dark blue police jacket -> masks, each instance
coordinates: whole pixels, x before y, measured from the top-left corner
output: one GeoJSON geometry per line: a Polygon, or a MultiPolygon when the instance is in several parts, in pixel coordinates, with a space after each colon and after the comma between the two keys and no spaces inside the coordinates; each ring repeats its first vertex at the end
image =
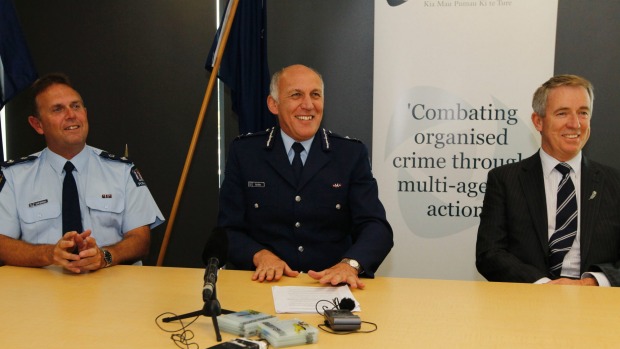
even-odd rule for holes
{"type": "Polygon", "coordinates": [[[228,261],[237,269],[254,270],[253,255],[263,249],[268,249],[285,261],[294,270],[306,272],[310,270],[321,271],[334,265],[345,257],[357,260],[363,268],[363,276],[372,277],[393,246],[393,232],[386,218],[385,210],[378,197],[378,185],[372,174],[367,148],[360,141],[339,136],[321,128],[315,136],[298,185],[295,183],[293,170],[286,153],[279,127],[274,127],[266,131],[237,137],[232,143],[226,165],[225,178],[220,191],[218,228],[226,230],[228,237],[228,261]]]}

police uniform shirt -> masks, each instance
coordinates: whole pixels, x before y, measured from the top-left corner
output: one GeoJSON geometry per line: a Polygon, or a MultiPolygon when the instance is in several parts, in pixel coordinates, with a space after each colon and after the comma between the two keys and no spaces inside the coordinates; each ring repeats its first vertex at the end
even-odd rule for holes
{"type": "MultiPolygon", "coordinates": [[[[129,160],[115,156],[86,145],[83,150],[71,160],[75,167],[73,174],[77,183],[84,231],[90,229],[99,246],[107,246],[121,241],[125,233],[140,226],[149,225],[151,229],[162,223],[164,219],[144,181],[135,167],[129,160]]],[[[4,163],[0,177],[0,233],[13,238],[36,244],[55,244],[65,232],[62,232],[62,185],[65,174],[63,168],[67,160],[47,149],[12,163],[4,163]]]]}

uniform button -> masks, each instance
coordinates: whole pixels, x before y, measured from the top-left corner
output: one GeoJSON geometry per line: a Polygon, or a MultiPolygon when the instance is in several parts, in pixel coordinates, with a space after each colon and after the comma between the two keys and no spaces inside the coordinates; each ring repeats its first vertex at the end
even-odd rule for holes
{"type": "Polygon", "coordinates": [[[341,205],[340,204],[336,204],[336,209],[339,210],[341,209],[341,205]]]}
{"type": "Polygon", "coordinates": [[[259,208],[259,204],[257,203],[255,203],[254,206],[254,208],[259,208]]]}
{"type": "Polygon", "coordinates": [[[301,224],[300,222],[296,222],[295,225],[296,228],[298,228],[302,225],[301,224]]]}
{"type": "Polygon", "coordinates": [[[301,197],[300,196],[296,196],[295,199],[296,202],[300,202],[301,201],[301,197]]]}
{"type": "Polygon", "coordinates": [[[299,246],[298,249],[299,252],[304,252],[304,247],[303,246],[299,246]]]}

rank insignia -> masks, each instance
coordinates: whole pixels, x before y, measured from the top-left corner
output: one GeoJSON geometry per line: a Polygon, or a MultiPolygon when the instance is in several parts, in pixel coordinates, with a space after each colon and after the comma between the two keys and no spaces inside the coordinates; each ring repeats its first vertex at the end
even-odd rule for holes
{"type": "Polygon", "coordinates": [[[131,175],[136,185],[136,186],[140,187],[141,186],[145,186],[146,184],[141,174],[135,165],[131,170],[131,175]]]}
{"type": "Polygon", "coordinates": [[[0,171],[0,193],[2,189],[4,185],[4,184],[6,181],[4,176],[1,170],[0,171]]]}

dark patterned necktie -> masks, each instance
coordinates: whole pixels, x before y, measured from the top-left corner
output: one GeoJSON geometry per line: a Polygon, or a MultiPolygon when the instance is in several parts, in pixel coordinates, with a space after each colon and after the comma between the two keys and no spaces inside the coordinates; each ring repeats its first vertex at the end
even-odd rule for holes
{"type": "Polygon", "coordinates": [[[549,241],[550,252],[549,261],[550,274],[555,277],[559,277],[561,273],[564,258],[570,249],[573,243],[577,233],[578,215],[576,195],[574,185],[570,177],[570,173],[571,167],[565,163],[560,163],[555,167],[563,176],[558,188],[557,195],[557,200],[556,221],[555,230],[549,241]]]}
{"type": "Polygon", "coordinates": [[[62,199],[62,212],[63,236],[66,232],[73,231],[77,231],[79,234],[83,232],[82,227],[81,216],[78,193],[76,183],[72,173],[75,168],[71,162],[67,161],[64,167],[65,175],[63,182],[62,199]]]}
{"type": "Polygon", "coordinates": [[[292,165],[295,177],[296,182],[298,183],[301,176],[302,168],[303,170],[303,163],[301,159],[301,153],[304,149],[303,145],[299,142],[295,142],[292,146],[292,147],[295,152],[294,159],[293,157],[292,165]]]}

